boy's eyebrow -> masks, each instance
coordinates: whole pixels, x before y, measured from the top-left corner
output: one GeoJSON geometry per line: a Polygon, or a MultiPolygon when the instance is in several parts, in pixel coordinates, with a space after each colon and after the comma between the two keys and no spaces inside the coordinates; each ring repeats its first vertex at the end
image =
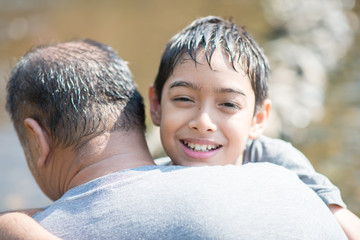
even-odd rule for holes
{"type": "MultiPolygon", "coordinates": [[[[202,88],[197,85],[191,82],[189,82],[180,80],[174,82],[169,85],[169,89],[171,89],[177,87],[182,87],[189,88],[195,90],[199,90],[202,88]]],[[[235,93],[246,97],[246,95],[242,90],[235,88],[220,88],[215,90],[215,93],[235,93]]]]}
{"type": "Polygon", "coordinates": [[[199,90],[200,88],[200,87],[193,83],[185,81],[176,81],[174,82],[169,85],[169,89],[176,87],[183,87],[190,88],[195,90],[199,90]]]}
{"type": "Polygon", "coordinates": [[[235,93],[245,96],[247,95],[242,91],[238,89],[234,88],[221,88],[219,89],[218,89],[214,92],[221,93],[235,93]]]}

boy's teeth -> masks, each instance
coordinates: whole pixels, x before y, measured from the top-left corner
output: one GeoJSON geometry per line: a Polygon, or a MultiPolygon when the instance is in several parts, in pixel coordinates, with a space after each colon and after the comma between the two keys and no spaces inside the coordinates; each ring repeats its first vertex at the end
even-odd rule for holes
{"type": "Polygon", "coordinates": [[[201,149],[201,145],[199,144],[195,144],[195,149],[196,151],[200,151],[201,149]]]}
{"type": "Polygon", "coordinates": [[[204,152],[213,150],[217,148],[219,147],[215,145],[196,144],[195,144],[191,142],[190,143],[186,141],[183,141],[186,146],[195,151],[199,151],[204,152]]]}

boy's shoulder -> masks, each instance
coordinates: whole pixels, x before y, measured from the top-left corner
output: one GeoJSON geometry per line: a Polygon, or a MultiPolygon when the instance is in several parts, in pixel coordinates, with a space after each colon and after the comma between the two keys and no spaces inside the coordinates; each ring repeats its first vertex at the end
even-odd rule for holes
{"type": "Polygon", "coordinates": [[[278,146],[289,148],[294,148],[290,142],[283,140],[279,138],[274,138],[263,135],[262,135],[256,139],[248,141],[248,147],[249,145],[258,146],[256,147],[262,146],[263,148],[267,148],[271,147],[278,146]]]}
{"type": "Polygon", "coordinates": [[[261,155],[265,154],[269,156],[275,156],[285,154],[289,152],[298,151],[290,142],[285,141],[281,139],[273,138],[262,135],[258,138],[253,140],[251,139],[248,140],[245,151],[247,152],[245,153],[256,153],[256,155],[262,154],[261,155]]]}
{"type": "Polygon", "coordinates": [[[297,149],[289,142],[279,139],[269,137],[265,136],[261,136],[254,140],[248,140],[247,146],[245,150],[243,159],[243,163],[254,162],[270,162],[281,165],[292,164],[296,163],[304,165],[307,167],[313,168],[309,161],[304,155],[304,154],[297,149]]]}

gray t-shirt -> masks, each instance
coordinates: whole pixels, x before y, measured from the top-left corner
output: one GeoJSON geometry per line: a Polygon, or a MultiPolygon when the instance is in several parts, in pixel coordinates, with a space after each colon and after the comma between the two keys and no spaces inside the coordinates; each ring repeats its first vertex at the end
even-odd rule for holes
{"type": "Polygon", "coordinates": [[[249,140],[243,158],[243,164],[259,162],[270,162],[284,167],[296,173],[301,180],[318,194],[318,195],[327,205],[332,204],[336,204],[345,208],[346,206],[341,197],[339,189],[331,183],[329,179],[323,175],[315,171],[309,160],[298,150],[289,143],[279,139],[270,138],[265,136],[262,136],[255,140],[249,140]]]}
{"type": "Polygon", "coordinates": [[[198,167],[186,168],[179,166],[147,166],[113,173],[74,188],[65,193],[63,197],[41,212],[33,217],[49,231],[64,239],[253,239],[317,239],[335,240],[347,239],[334,217],[324,203],[307,187],[301,182],[295,174],[281,167],[266,163],[257,163],[240,166],[232,166],[198,167]]]}
{"type": "MultiPolygon", "coordinates": [[[[327,205],[332,204],[336,204],[343,207],[347,207],[343,201],[339,189],[334,185],[331,182],[327,177],[315,171],[309,160],[298,150],[289,143],[280,139],[268,138],[270,137],[262,136],[255,140],[249,140],[244,151],[243,160],[243,164],[262,162],[268,162],[282,166],[296,173],[301,180],[318,194],[318,195],[327,205]]],[[[165,166],[171,164],[171,160],[168,156],[154,160],[159,165],[165,166]]]]}

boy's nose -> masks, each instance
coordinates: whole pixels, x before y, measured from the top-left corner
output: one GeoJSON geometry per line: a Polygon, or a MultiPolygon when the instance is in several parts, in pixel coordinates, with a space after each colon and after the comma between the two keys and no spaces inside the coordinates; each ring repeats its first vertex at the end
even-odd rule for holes
{"type": "Polygon", "coordinates": [[[212,120],[208,113],[206,112],[199,112],[189,123],[189,127],[192,129],[199,131],[200,133],[213,132],[217,130],[217,126],[216,125],[212,120]]]}

